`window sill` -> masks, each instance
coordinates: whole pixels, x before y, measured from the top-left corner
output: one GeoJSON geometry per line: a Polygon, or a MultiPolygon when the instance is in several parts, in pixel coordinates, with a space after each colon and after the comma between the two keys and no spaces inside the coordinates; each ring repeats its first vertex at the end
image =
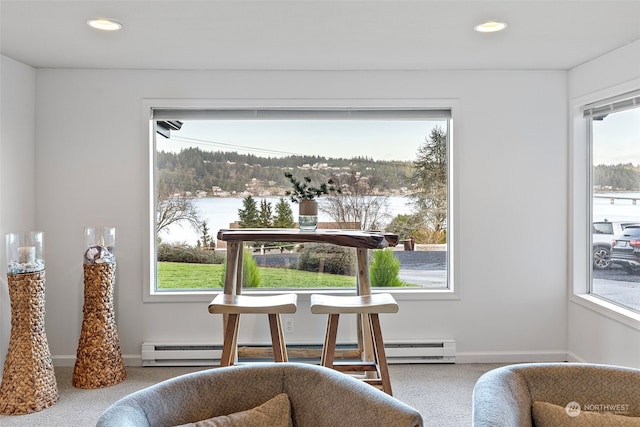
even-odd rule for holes
{"type": "MultiPolygon", "coordinates": [[[[190,302],[210,302],[220,291],[176,291],[158,292],[145,295],[143,300],[145,303],[190,302]]],[[[453,291],[447,290],[401,290],[389,288],[387,289],[374,289],[372,293],[379,293],[384,292],[393,294],[394,298],[398,301],[423,301],[446,300],[460,300],[459,295],[453,291]]],[[[309,301],[311,294],[324,293],[334,295],[353,295],[355,289],[333,290],[329,291],[325,289],[285,289],[281,290],[273,289],[274,290],[244,291],[244,294],[251,295],[270,295],[286,293],[297,293],[299,301],[309,301]]]]}
{"type": "Polygon", "coordinates": [[[576,304],[591,310],[595,312],[618,322],[622,323],[635,329],[640,330],[640,313],[625,308],[589,294],[575,294],[571,296],[570,301],[576,304]]]}

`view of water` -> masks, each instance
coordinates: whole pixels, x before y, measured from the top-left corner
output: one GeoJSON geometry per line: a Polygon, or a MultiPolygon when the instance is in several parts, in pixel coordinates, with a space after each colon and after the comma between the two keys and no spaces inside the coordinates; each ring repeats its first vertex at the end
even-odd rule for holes
{"type": "Polygon", "coordinates": [[[640,221],[640,193],[636,192],[632,193],[622,192],[624,193],[600,193],[594,194],[593,205],[593,221],[599,221],[607,220],[610,221],[640,221]],[[637,200],[636,204],[632,203],[634,198],[637,200]],[[610,203],[613,197],[614,203],[610,203]]]}
{"type": "MultiPolygon", "coordinates": [[[[200,198],[194,200],[197,208],[203,218],[206,219],[209,230],[209,234],[214,237],[219,229],[224,228],[229,228],[230,223],[238,220],[238,210],[243,208],[243,198],[200,198]]],[[[170,243],[184,243],[195,246],[197,241],[200,237],[200,233],[195,231],[185,223],[183,226],[179,225],[173,225],[168,228],[167,232],[162,232],[160,236],[163,242],[170,243]]],[[[389,219],[388,217],[387,222],[399,214],[407,214],[412,212],[412,208],[408,204],[409,198],[400,196],[391,196],[387,198],[389,219]]],[[[324,222],[333,220],[321,211],[319,211],[319,221],[324,222]]],[[[272,211],[279,200],[279,197],[271,197],[265,199],[272,204],[272,211]]],[[[297,204],[290,203],[293,213],[294,219],[297,223],[297,204]]],[[[262,198],[255,197],[258,207],[262,198]]],[[[323,204],[323,198],[318,199],[320,206],[323,204]]]]}
{"type": "MultiPolygon", "coordinates": [[[[597,193],[593,203],[593,221],[601,221],[605,219],[612,221],[621,221],[625,220],[640,221],[640,193],[597,193]],[[633,205],[633,198],[637,198],[637,203],[633,205]],[[615,198],[614,203],[611,203],[611,198],[615,198]]],[[[194,200],[197,208],[207,223],[210,231],[210,235],[214,236],[220,228],[228,228],[230,223],[238,220],[238,209],[242,208],[242,198],[202,198],[194,200]]],[[[165,243],[186,243],[194,246],[201,235],[186,224],[184,226],[176,225],[169,227],[168,232],[163,232],[160,236],[165,243]]],[[[412,210],[408,198],[399,196],[390,196],[388,200],[389,221],[398,214],[409,214],[412,210]]],[[[333,221],[327,215],[319,211],[319,221],[333,221]]],[[[278,197],[265,198],[274,208],[278,201],[278,197]]],[[[294,216],[294,221],[297,221],[297,204],[290,203],[294,216]]],[[[320,198],[318,203],[322,204],[324,199],[320,198]]],[[[255,198],[258,203],[263,199],[255,198]]]]}

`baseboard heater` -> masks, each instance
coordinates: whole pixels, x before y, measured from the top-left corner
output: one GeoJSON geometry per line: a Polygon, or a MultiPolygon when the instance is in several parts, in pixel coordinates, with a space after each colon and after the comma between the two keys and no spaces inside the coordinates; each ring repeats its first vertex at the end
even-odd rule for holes
{"type": "MultiPolygon", "coordinates": [[[[218,366],[222,351],[222,345],[211,343],[177,343],[143,342],[142,347],[142,366],[218,366]]],[[[455,363],[456,343],[453,339],[413,342],[385,342],[385,350],[389,364],[455,363]]],[[[319,364],[322,346],[315,344],[286,345],[290,361],[315,363],[319,364]]],[[[272,354],[269,342],[259,344],[239,345],[239,361],[262,361],[269,360],[272,354]]],[[[338,344],[336,350],[336,360],[357,358],[359,353],[355,344],[338,344]]]]}

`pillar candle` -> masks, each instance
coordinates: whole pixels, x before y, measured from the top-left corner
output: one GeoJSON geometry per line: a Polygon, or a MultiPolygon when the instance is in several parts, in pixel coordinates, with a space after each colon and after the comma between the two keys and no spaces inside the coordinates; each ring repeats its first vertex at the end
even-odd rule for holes
{"type": "Polygon", "coordinates": [[[35,258],[36,250],[35,246],[27,246],[23,247],[18,247],[19,262],[24,263],[35,262],[35,258]]]}

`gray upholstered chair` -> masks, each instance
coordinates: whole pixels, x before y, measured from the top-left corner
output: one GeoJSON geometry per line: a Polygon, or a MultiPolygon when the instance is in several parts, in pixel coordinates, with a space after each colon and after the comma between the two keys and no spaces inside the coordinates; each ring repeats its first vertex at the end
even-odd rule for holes
{"type": "Polygon", "coordinates": [[[290,400],[293,426],[310,427],[361,426],[365,427],[386,426],[411,427],[424,425],[419,412],[385,393],[347,375],[316,365],[296,363],[255,363],[206,370],[173,378],[129,395],[114,403],[102,414],[97,423],[97,427],[111,427],[172,426],[194,422],[212,417],[244,411],[258,406],[281,393],[286,393],[290,400]]]}
{"type": "Polygon", "coordinates": [[[532,363],[511,365],[495,369],[484,374],[478,379],[473,392],[473,417],[474,427],[529,427],[533,425],[532,407],[534,402],[546,402],[565,408],[570,402],[576,402],[585,410],[618,409],[624,416],[640,417],[640,370],[615,366],[578,363],[532,363]]]}

